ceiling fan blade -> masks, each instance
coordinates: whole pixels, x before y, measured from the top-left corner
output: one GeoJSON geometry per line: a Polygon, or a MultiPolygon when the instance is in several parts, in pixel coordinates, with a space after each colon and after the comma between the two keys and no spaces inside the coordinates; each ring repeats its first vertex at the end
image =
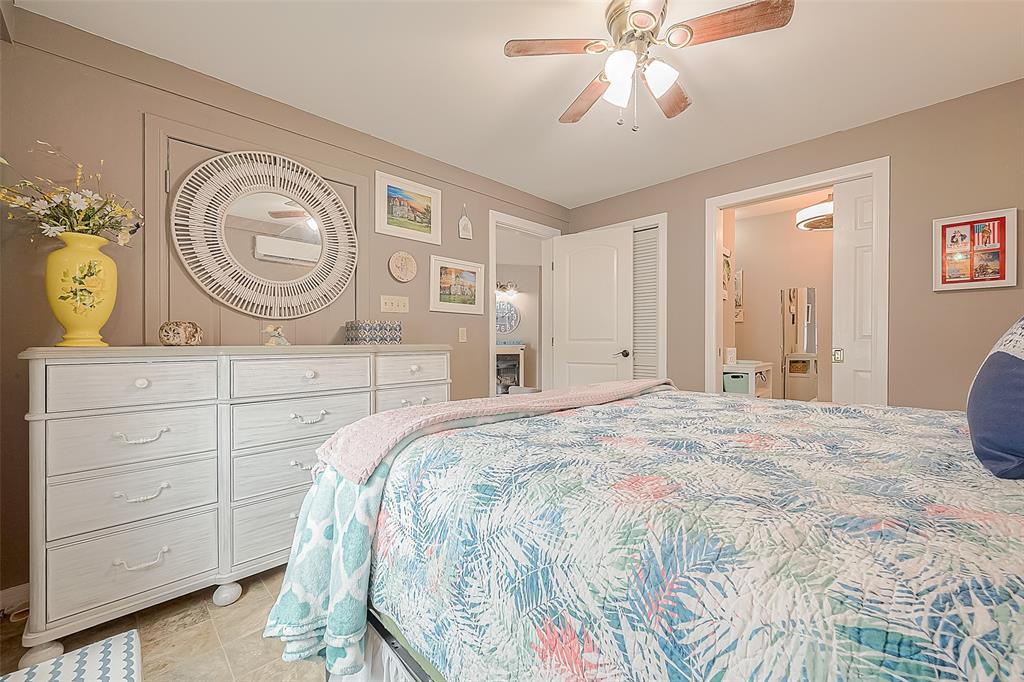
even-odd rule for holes
{"type": "Polygon", "coordinates": [[[641,78],[648,90],[655,99],[666,118],[673,118],[687,109],[692,102],[686,93],[677,79],[660,97],[655,97],[650,85],[645,75],[641,73],[641,78]]]}
{"type": "Polygon", "coordinates": [[[606,51],[610,45],[604,39],[547,39],[525,40],[511,40],[506,43],[503,53],[508,57],[536,56],[572,54],[599,54],[606,51]]]}
{"type": "Polygon", "coordinates": [[[610,83],[602,71],[586,87],[564,112],[558,120],[562,123],[577,123],[588,112],[609,87],[610,83]]]}
{"type": "Polygon", "coordinates": [[[726,9],[671,26],[666,33],[666,40],[671,47],[691,46],[783,27],[789,23],[794,11],[794,0],[756,0],[756,1],[726,9]]]}

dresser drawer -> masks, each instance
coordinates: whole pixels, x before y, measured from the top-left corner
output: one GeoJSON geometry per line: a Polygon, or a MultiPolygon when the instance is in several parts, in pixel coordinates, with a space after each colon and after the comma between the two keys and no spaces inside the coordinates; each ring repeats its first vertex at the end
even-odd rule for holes
{"type": "Polygon", "coordinates": [[[232,447],[238,449],[272,443],[333,434],[336,430],[370,414],[370,396],[369,392],[322,397],[275,401],[233,406],[232,411],[232,447]]]}
{"type": "Polygon", "coordinates": [[[215,450],[217,446],[217,420],[216,405],[162,410],[103,416],[49,420],[46,429],[46,464],[49,476],[215,450]]]}
{"type": "Polygon", "coordinates": [[[376,412],[381,412],[393,409],[418,405],[427,405],[441,403],[448,400],[448,384],[433,384],[432,385],[414,386],[394,389],[378,390],[377,395],[376,412]]]}
{"type": "Polygon", "coordinates": [[[99,408],[131,406],[216,399],[217,393],[217,380],[216,361],[98,363],[69,365],[51,365],[47,367],[46,380],[47,412],[56,412],[99,408]]]}
{"type": "Polygon", "coordinates": [[[431,354],[408,354],[378,355],[376,365],[376,383],[380,386],[395,384],[448,379],[448,355],[443,353],[433,353],[431,354]]]}
{"type": "Polygon", "coordinates": [[[299,511],[306,492],[301,491],[289,495],[235,508],[233,512],[233,533],[232,564],[236,565],[279,552],[287,550],[291,547],[299,511]]]}
{"type": "Polygon", "coordinates": [[[47,550],[47,620],[52,621],[218,568],[217,531],[217,512],[213,510],[197,515],[156,523],[106,536],[47,550]]]}
{"type": "Polygon", "coordinates": [[[232,499],[238,500],[275,492],[291,487],[311,484],[312,478],[310,471],[317,460],[315,452],[321,441],[318,440],[301,445],[282,446],[271,451],[232,458],[232,499]]]}
{"type": "Polygon", "coordinates": [[[232,397],[247,397],[368,387],[370,383],[370,356],[358,357],[317,357],[270,360],[235,360],[231,362],[232,392],[232,397]]]}
{"type": "Polygon", "coordinates": [[[46,505],[47,539],[53,540],[217,502],[217,459],[212,456],[207,459],[95,477],[64,483],[49,483],[47,487],[46,505]]]}

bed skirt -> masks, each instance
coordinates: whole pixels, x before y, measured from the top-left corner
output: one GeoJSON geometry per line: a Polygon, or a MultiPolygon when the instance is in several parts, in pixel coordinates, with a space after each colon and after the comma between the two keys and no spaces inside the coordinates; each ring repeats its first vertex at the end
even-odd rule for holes
{"type": "Polygon", "coordinates": [[[366,630],[365,642],[364,666],[361,672],[351,675],[335,675],[327,674],[326,678],[328,682],[422,682],[408,670],[398,655],[382,638],[371,624],[366,630]]]}

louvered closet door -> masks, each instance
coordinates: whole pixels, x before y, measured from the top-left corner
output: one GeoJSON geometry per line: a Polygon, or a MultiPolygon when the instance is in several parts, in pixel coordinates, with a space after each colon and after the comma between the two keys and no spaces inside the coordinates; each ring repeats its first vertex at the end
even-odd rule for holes
{"type": "Polygon", "coordinates": [[[658,363],[659,349],[658,311],[659,251],[658,227],[635,232],[633,238],[633,353],[634,357],[633,372],[634,378],[656,378],[659,373],[658,363]]]}

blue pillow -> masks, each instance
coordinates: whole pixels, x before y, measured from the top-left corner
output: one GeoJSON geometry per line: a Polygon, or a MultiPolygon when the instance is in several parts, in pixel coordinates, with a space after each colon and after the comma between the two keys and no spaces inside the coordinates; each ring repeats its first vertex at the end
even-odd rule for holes
{"type": "Polygon", "coordinates": [[[974,452],[984,466],[998,477],[1008,479],[1024,479],[1024,318],[1016,322],[998,342],[983,363],[971,387],[968,399],[967,416],[974,452]]]}

